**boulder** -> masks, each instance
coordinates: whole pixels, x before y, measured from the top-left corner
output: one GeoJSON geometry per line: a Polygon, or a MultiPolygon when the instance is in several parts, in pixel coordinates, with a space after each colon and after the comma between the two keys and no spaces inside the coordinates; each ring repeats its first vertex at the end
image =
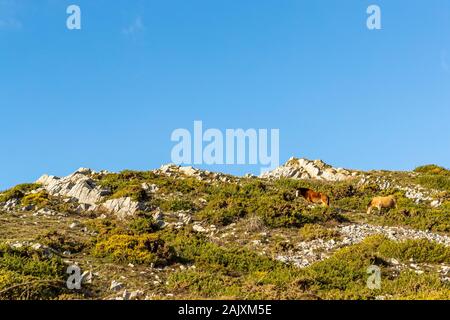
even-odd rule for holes
{"type": "Polygon", "coordinates": [[[196,169],[191,166],[187,166],[189,167],[180,167],[179,170],[181,172],[188,176],[194,176],[199,174],[199,170],[196,169]]]}
{"type": "Polygon", "coordinates": [[[152,216],[152,217],[154,221],[159,227],[163,227],[165,226],[164,215],[161,211],[161,210],[158,209],[152,216]]]}
{"type": "Polygon", "coordinates": [[[194,224],[193,226],[193,230],[200,233],[204,233],[208,232],[208,229],[207,229],[202,226],[198,224],[194,224]]]}
{"type": "Polygon", "coordinates": [[[431,200],[431,204],[430,202],[431,207],[436,208],[440,207],[442,204],[442,200],[433,200],[432,202],[431,200]]]}
{"type": "Polygon", "coordinates": [[[148,193],[156,193],[159,189],[157,185],[156,184],[142,183],[141,188],[142,186],[142,189],[148,193]]]}
{"type": "Polygon", "coordinates": [[[133,216],[137,211],[142,210],[146,210],[143,204],[132,200],[130,197],[124,197],[126,198],[111,199],[104,202],[101,206],[110,212],[116,215],[122,219],[128,216],[133,216]]]}
{"type": "Polygon", "coordinates": [[[120,291],[124,286],[123,284],[115,280],[112,280],[110,287],[110,290],[113,291],[120,291]]]}

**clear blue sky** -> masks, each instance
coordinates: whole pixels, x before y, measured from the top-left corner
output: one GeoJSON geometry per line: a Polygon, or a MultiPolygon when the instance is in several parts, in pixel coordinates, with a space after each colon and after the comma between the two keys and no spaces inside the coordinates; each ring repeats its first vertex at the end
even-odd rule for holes
{"type": "MultiPolygon", "coordinates": [[[[194,120],[202,120],[206,128],[280,128],[281,163],[293,156],[322,159],[336,166],[363,169],[411,169],[420,164],[435,163],[450,167],[450,0],[411,1],[389,0],[270,0],[174,0],[170,1],[108,0],[0,0],[0,189],[36,179],[43,173],[66,175],[81,166],[118,171],[124,169],[152,169],[170,161],[171,133],[176,128],[192,128],[194,120]],[[369,31],[366,27],[366,7],[377,3],[382,9],[382,31],[369,31]],[[82,9],[82,31],[66,30],[66,7],[77,3],[82,9]]],[[[237,174],[260,171],[258,166],[208,167],[237,174]]]]}

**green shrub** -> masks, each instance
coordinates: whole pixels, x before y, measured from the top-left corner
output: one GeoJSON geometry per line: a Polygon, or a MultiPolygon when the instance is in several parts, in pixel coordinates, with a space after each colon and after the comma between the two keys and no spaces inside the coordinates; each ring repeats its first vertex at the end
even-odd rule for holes
{"type": "Polygon", "coordinates": [[[339,237],[339,233],[335,230],[329,229],[317,224],[305,224],[299,231],[300,236],[303,241],[309,241],[317,239],[322,239],[326,240],[331,239],[335,239],[339,237]]]}
{"type": "Polygon", "coordinates": [[[86,221],[86,225],[93,230],[98,233],[98,237],[99,239],[103,239],[108,236],[116,234],[125,234],[127,233],[127,229],[125,224],[124,223],[120,223],[116,220],[110,219],[96,219],[94,220],[86,221]]]}
{"type": "Polygon", "coordinates": [[[181,261],[191,262],[201,266],[208,266],[232,272],[240,272],[245,273],[259,270],[274,270],[278,267],[282,266],[282,263],[275,261],[251,251],[242,248],[237,246],[233,246],[225,248],[208,241],[204,236],[184,230],[165,230],[162,236],[165,241],[176,250],[178,256],[181,261]]]}
{"type": "Polygon", "coordinates": [[[450,170],[436,165],[427,165],[416,168],[414,171],[420,174],[416,179],[417,183],[421,185],[426,188],[430,188],[443,191],[450,192],[450,170]]]}
{"type": "Polygon", "coordinates": [[[204,236],[192,233],[187,230],[167,231],[163,234],[167,242],[174,247],[181,262],[194,264],[196,268],[177,272],[169,276],[168,280],[170,289],[178,293],[184,292],[188,297],[201,298],[229,298],[248,299],[281,298],[288,293],[287,288],[295,278],[295,274],[300,272],[293,267],[241,247],[235,246],[222,247],[207,240],[204,236]]]}
{"type": "Polygon", "coordinates": [[[40,192],[29,194],[27,195],[22,198],[21,203],[23,206],[27,206],[32,205],[37,207],[38,208],[43,208],[49,205],[51,201],[49,196],[47,192],[46,191],[42,191],[40,192]]]}
{"type": "Polygon", "coordinates": [[[129,228],[133,234],[143,234],[152,233],[158,230],[159,229],[157,225],[152,217],[148,215],[142,215],[130,221],[128,225],[129,228]]]}
{"type": "Polygon", "coordinates": [[[160,200],[159,203],[159,208],[164,211],[176,212],[179,211],[194,211],[197,209],[195,205],[192,201],[184,199],[176,198],[169,198],[171,199],[164,200],[160,200]]]}
{"type": "Polygon", "coordinates": [[[450,263],[450,248],[440,244],[434,243],[424,239],[420,240],[408,240],[401,242],[386,241],[382,242],[378,248],[378,251],[382,256],[387,257],[395,258],[405,262],[412,260],[419,263],[450,263]]]}
{"type": "Polygon", "coordinates": [[[31,183],[27,183],[25,184],[21,184],[14,187],[0,194],[0,203],[9,201],[10,200],[15,198],[17,199],[21,199],[28,193],[39,188],[40,186],[39,184],[31,183]]]}
{"type": "Polygon", "coordinates": [[[0,244],[0,299],[54,299],[60,295],[69,293],[65,285],[65,271],[66,267],[60,258],[53,256],[52,258],[46,257],[41,253],[27,248],[19,249],[13,249],[5,244],[0,244]]]}
{"type": "Polygon", "coordinates": [[[47,246],[61,253],[68,251],[72,253],[77,253],[82,251],[89,243],[81,242],[77,241],[69,236],[67,232],[59,231],[48,231],[42,235],[37,238],[38,242],[47,246]]]}
{"type": "Polygon", "coordinates": [[[426,165],[418,167],[414,169],[414,172],[425,174],[438,175],[443,175],[450,176],[450,170],[446,169],[446,168],[432,164],[430,165],[426,165]]]}
{"type": "Polygon", "coordinates": [[[124,198],[129,197],[134,201],[139,202],[143,202],[148,200],[149,199],[147,194],[145,190],[139,185],[130,185],[117,191],[109,198],[124,198]]]}
{"type": "Polygon", "coordinates": [[[195,297],[200,298],[205,298],[209,299],[213,298],[230,299],[240,297],[242,290],[242,284],[239,279],[226,276],[227,275],[219,274],[213,271],[201,270],[188,270],[183,272],[177,272],[169,276],[168,283],[168,287],[171,291],[180,292],[187,291],[195,297]]]}
{"type": "Polygon", "coordinates": [[[173,251],[170,247],[166,245],[164,241],[160,239],[158,235],[153,234],[137,235],[130,235],[120,234],[110,236],[104,240],[100,240],[95,246],[93,252],[94,256],[109,258],[114,261],[122,263],[153,264],[156,266],[163,266],[171,262],[173,258],[173,251]]]}
{"type": "Polygon", "coordinates": [[[178,192],[187,195],[198,195],[206,192],[211,187],[206,183],[192,177],[185,177],[181,178],[171,177],[164,175],[160,175],[150,171],[136,171],[126,170],[117,174],[113,173],[98,177],[98,184],[103,188],[110,190],[112,193],[111,198],[118,198],[126,196],[130,196],[135,199],[140,199],[140,201],[144,201],[148,200],[142,186],[143,183],[154,184],[159,188],[158,194],[168,194],[178,192]]]}
{"type": "Polygon", "coordinates": [[[450,176],[444,175],[422,175],[417,178],[417,182],[424,187],[442,191],[450,192],[450,176]]]}
{"type": "Polygon", "coordinates": [[[110,191],[111,192],[110,199],[128,197],[135,201],[146,201],[148,198],[146,192],[142,188],[142,182],[152,178],[155,176],[150,172],[142,172],[126,170],[118,174],[112,173],[105,176],[101,177],[98,183],[101,187],[110,191]]]}

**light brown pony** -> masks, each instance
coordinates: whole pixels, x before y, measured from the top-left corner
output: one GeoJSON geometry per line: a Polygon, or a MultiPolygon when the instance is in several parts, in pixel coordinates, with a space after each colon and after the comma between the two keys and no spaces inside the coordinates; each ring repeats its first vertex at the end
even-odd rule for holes
{"type": "Polygon", "coordinates": [[[330,207],[329,206],[330,201],[328,196],[322,193],[313,191],[313,190],[306,188],[299,188],[296,193],[297,197],[301,195],[303,197],[308,201],[315,204],[320,203],[326,206],[326,207],[330,207]]]}
{"type": "Polygon", "coordinates": [[[368,206],[367,213],[368,214],[370,214],[373,208],[377,208],[380,213],[381,213],[382,209],[389,209],[396,208],[397,204],[395,198],[392,196],[388,196],[386,197],[376,197],[372,199],[368,206]]]}

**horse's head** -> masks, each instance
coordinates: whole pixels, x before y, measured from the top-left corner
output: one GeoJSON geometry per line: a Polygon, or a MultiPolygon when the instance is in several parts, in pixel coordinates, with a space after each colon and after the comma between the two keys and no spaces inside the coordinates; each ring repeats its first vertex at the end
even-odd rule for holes
{"type": "Polygon", "coordinates": [[[306,197],[308,192],[311,189],[303,188],[298,188],[296,191],[296,196],[299,197],[299,196],[306,197]]]}

